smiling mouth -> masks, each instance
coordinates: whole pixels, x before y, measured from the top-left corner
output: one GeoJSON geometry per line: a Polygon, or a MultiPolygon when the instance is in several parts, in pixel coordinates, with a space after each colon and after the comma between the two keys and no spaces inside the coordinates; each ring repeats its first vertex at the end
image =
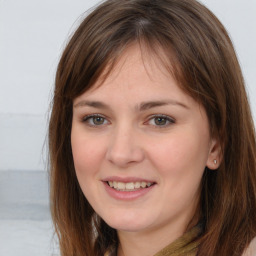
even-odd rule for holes
{"type": "Polygon", "coordinates": [[[136,191],[141,189],[145,189],[150,187],[154,185],[156,183],[142,181],[141,183],[140,181],[134,182],[130,182],[124,183],[126,182],[112,181],[107,181],[106,183],[112,188],[118,191],[136,191]]]}

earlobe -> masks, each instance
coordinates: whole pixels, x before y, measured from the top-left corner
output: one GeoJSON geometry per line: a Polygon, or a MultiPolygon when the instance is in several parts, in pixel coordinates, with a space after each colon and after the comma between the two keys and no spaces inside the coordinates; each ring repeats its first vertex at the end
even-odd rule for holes
{"type": "Polygon", "coordinates": [[[206,166],[209,168],[207,169],[216,170],[220,165],[220,163],[222,159],[221,152],[221,147],[219,141],[215,139],[213,139],[211,143],[211,145],[207,161],[206,166]]]}

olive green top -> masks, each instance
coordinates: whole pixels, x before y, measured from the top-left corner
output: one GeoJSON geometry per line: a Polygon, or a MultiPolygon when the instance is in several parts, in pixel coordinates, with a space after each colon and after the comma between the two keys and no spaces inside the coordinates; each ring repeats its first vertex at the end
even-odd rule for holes
{"type": "Polygon", "coordinates": [[[201,227],[200,226],[196,226],[179,238],[170,244],[154,255],[155,256],[196,256],[199,243],[196,241],[194,241],[201,231],[201,227]]]}
{"type": "MultiPolygon", "coordinates": [[[[201,225],[198,225],[193,228],[187,232],[182,236],[170,244],[154,255],[152,256],[196,256],[199,243],[195,241],[201,231],[201,225]]],[[[115,250],[107,252],[104,256],[115,256],[117,255],[116,248],[115,250]]]]}

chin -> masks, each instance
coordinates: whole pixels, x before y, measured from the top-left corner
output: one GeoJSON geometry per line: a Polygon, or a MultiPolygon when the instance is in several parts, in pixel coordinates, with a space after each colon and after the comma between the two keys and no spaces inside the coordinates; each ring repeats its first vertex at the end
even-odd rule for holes
{"type": "Polygon", "coordinates": [[[113,216],[113,215],[109,218],[105,218],[104,221],[111,227],[115,229],[120,231],[133,232],[137,232],[145,229],[150,226],[150,221],[148,221],[144,218],[138,218],[138,216],[134,217],[136,218],[129,216],[121,216],[123,217],[117,216],[113,216]]]}
{"type": "Polygon", "coordinates": [[[138,232],[145,229],[145,226],[141,225],[136,225],[134,222],[132,225],[125,223],[108,223],[109,226],[117,230],[117,231],[134,232],[138,232]]]}

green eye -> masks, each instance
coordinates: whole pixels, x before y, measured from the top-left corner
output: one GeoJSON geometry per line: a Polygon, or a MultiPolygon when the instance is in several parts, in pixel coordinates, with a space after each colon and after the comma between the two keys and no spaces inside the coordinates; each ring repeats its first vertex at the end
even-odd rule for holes
{"type": "Polygon", "coordinates": [[[99,115],[88,115],[90,116],[86,116],[83,120],[83,122],[87,123],[90,126],[99,126],[107,124],[109,122],[106,120],[107,119],[99,115]]]}
{"type": "Polygon", "coordinates": [[[161,126],[162,126],[166,125],[167,121],[167,119],[163,117],[155,117],[154,120],[155,124],[161,126]]]}
{"type": "Polygon", "coordinates": [[[167,126],[171,125],[175,123],[175,120],[172,118],[168,116],[164,115],[154,115],[153,117],[149,119],[148,124],[156,127],[169,127],[167,126]]]}
{"type": "Polygon", "coordinates": [[[92,121],[94,125],[100,125],[104,124],[105,119],[103,117],[97,116],[96,117],[92,117],[92,121]]]}

